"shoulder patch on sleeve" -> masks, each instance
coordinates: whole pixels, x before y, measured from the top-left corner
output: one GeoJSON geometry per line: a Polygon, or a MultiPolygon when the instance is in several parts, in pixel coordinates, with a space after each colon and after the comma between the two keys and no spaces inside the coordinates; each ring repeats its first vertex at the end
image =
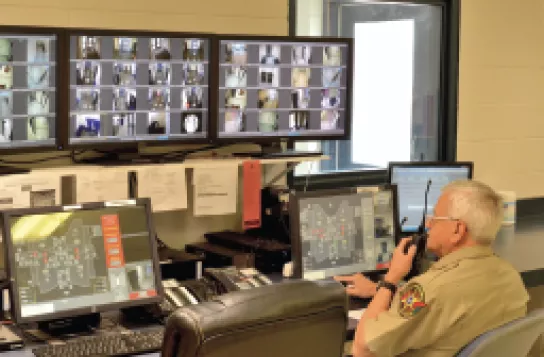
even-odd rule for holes
{"type": "Polygon", "coordinates": [[[425,294],[422,286],[418,283],[409,283],[404,287],[400,293],[400,300],[398,309],[399,315],[405,318],[409,318],[414,316],[427,306],[425,302],[425,294]]]}

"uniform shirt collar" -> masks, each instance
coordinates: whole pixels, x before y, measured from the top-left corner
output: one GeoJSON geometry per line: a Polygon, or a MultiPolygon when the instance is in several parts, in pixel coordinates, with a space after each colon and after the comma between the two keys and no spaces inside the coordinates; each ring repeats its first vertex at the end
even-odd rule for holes
{"type": "Polygon", "coordinates": [[[462,260],[469,259],[479,258],[491,256],[494,254],[493,249],[489,246],[482,246],[478,245],[474,246],[462,248],[447,255],[438,260],[435,264],[432,265],[431,269],[441,269],[445,267],[450,265],[455,264],[462,260]]]}

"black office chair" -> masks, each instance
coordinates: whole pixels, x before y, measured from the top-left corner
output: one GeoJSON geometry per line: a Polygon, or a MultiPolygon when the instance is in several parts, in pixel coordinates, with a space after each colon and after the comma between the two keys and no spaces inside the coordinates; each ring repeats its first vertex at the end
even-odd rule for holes
{"type": "Polygon", "coordinates": [[[348,301],[343,285],[333,281],[320,282],[294,281],[247,290],[217,296],[213,301],[181,308],[171,315],[167,322],[162,353],[162,357],[299,357],[303,356],[322,357],[342,357],[346,334],[348,301]]]}

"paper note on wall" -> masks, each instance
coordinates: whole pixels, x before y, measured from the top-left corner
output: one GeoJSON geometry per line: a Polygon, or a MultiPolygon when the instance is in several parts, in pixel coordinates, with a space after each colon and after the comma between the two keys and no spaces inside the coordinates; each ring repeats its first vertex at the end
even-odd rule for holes
{"type": "Polygon", "coordinates": [[[203,168],[195,168],[193,174],[193,181],[194,187],[193,192],[194,196],[193,203],[193,212],[195,216],[223,215],[236,213],[237,209],[238,185],[238,164],[232,164],[230,165],[220,165],[203,168]]]}
{"type": "Polygon", "coordinates": [[[60,204],[61,186],[61,177],[60,173],[55,173],[43,172],[36,170],[27,174],[23,174],[0,176],[0,209],[39,207],[44,207],[58,205],[60,204]]]}
{"type": "Polygon", "coordinates": [[[77,203],[92,202],[99,202],[117,200],[126,200],[128,197],[128,173],[127,169],[117,168],[102,168],[94,167],[84,172],[80,172],[76,174],[76,193],[77,203]]]}
{"type": "Polygon", "coordinates": [[[151,165],[137,169],[138,181],[138,197],[142,198],[146,197],[151,199],[152,209],[156,212],[183,209],[187,209],[187,196],[186,173],[186,167],[183,165],[151,165]]]}

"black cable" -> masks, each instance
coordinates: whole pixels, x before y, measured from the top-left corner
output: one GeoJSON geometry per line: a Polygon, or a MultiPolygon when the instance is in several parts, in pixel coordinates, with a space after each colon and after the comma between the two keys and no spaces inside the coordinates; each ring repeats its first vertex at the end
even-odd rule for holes
{"type": "Polygon", "coordinates": [[[59,159],[66,158],[71,158],[73,159],[75,155],[79,155],[84,153],[88,151],[89,150],[78,151],[80,152],[72,151],[68,153],[67,153],[54,156],[50,156],[48,157],[25,161],[0,159],[0,164],[9,165],[30,165],[40,163],[57,160],[59,159]]]}

